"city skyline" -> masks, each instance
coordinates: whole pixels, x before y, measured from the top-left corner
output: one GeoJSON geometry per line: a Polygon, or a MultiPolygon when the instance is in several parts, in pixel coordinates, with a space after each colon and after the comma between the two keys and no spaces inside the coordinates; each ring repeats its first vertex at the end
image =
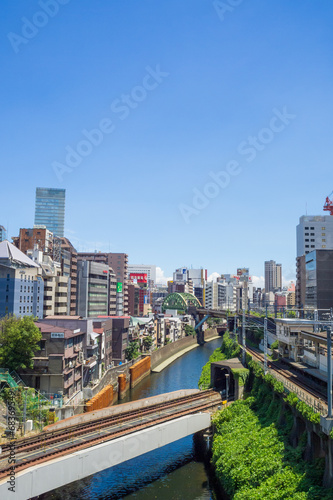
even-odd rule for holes
{"type": "Polygon", "coordinates": [[[1,132],[3,143],[1,159],[8,185],[15,186],[15,195],[24,201],[24,212],[13,201],[13,190],[6,189],[1,199],[1,223],[8,231],[8,237],[17,235],[20,227],[32,227],[34,211],[34,189],[39,185],[66,189],[66,235],[79,251],[127,252],[132,262],[154,262],[168,278],[179,265],[206,266],[208,273],[233,272],[241,265],[249,266],[253,276],[262,277],[264,260],[273,259],[282,263],[285,280],[295,279],[296,236],[295,227],[303,214],[321,215],[325,198],[331,191],[331,91],[332,3],[292,5],[286,1],[268,5],[265,1],[243,2],[222,15],[213,2],[170,2],[166,5],[143,2],[130,8],[122,4],[93,5],[85,0],[59,5],[58,13],[26,38],[27,25],[41,9],[39,4],[6,1],[0,31],[5,43],[0,62],[8,71],[1,83],[3,116],[1,132]],[[138,215],[144,216],[149,228],[164,227],[159,236],[142,245],[142,235],[149,235],[138,215]]]}

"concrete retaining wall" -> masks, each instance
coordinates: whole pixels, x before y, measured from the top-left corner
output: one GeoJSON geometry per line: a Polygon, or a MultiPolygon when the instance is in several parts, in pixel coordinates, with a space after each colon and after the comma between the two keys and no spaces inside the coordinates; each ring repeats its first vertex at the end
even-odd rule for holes
{"type": "Polygon", "coordinates": [[[153,369],[173,355],[186,348],[192,345],[198,344],[196,337],[189,336],[181,339],[175,342],[173,342],[155,351],[151,355],[151,368],[153,369]]]}

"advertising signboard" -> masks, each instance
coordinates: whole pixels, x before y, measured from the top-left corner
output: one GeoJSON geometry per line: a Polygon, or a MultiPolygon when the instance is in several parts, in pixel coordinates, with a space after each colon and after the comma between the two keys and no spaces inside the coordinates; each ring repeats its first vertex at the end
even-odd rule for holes
{"type": "Polygon", "coordinates": [[[117,282],[117,293],[122,293],[123,289],[123,284],[121,282],[117,282]]]}

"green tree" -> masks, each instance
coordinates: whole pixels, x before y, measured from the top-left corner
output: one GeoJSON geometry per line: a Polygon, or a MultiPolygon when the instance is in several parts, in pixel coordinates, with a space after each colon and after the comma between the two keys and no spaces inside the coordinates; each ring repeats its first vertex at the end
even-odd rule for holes
{"type": "Polygon", "coordinates": [[[145,349],[145,350],[149,350],[151,347],[153,343],[153,340],[151,336],[148,336],[143,339],[143,345],[145,349]]]}
{"type": "Polygon", "coordinates": [[[189,335],[195,336],[196,333],[194,328],[190,325],[186,325],[184,326],[185,336],[191,336],[189,335]]]}
{"type": "Polygon", "coordinates": [[[137,341],[131,341],[128,346],[125,350],[125,356],[127,360],[131,360],[137,358],[139,354],[139,345],[137,341]]]}
{"type": "Polygon", "coordinates": [[[42,337],[40,331],[34,322],[34,318],[26,316],[22,318],[17,318],[14,316],[7,316],[0,323],[0,366],[13,370],[17,370],[27,368],[33,368],[33,359],[35,352],[40,350],[40,346],[39,343],[42,337]]]}

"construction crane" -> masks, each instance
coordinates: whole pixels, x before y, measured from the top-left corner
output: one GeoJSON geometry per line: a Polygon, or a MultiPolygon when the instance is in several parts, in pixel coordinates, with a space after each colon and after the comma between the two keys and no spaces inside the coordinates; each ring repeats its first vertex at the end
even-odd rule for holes
{"type": "Polygon", "coordinates": [[[332,214],[333,216],[333,200],[331,198],[333,194],[333,190],[332,193],[328,196],[326,198],[325,203],[323,209],[325,211],[329,211],[331,216],[332,214]]]}

